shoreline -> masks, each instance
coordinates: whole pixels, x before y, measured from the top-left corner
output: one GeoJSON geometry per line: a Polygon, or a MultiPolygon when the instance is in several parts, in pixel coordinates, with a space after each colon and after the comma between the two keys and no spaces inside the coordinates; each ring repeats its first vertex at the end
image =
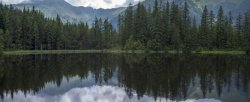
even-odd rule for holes
{"type": "MultiPolygon", "coordinates": [[[[147,53],[151,54],[155,53],[168,54],[182,54],[181,52],[179,53],[178,52],[173,50],[169,51],[154,51],[138,50],[133,51],[131,50],[18,50],[16,51],[3,51],[3,55],[22,55],[39,54],[65,54],[88,53],[116,53],[120,54],[125,53],[136,53],[138,54],[143,53],[147,53]]],[[[245,51],[240,51],[234,50],[236,51],[230,50],[231,51],[221,50],[214,50],[212,51],[203,51],[196,53],[198,52],[192,51],[191,55],[192,54],[200,54],[223,55],[246,55],[245,51]]]]}

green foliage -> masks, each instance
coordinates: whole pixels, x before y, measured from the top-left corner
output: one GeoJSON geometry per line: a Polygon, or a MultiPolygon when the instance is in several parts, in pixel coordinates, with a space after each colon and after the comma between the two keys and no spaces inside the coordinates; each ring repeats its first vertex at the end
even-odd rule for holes
{"type": "Polygon", "coordinates": [[[101,19],[96,18],[96,19],[91,29],[89,27],[87,23],[72,24],[68,22],[67,23],[63,23],[59,14],[55,19],[47,18],[39,11],[34,8],[23,8],[23,10],[14,9],[12,6],[5,6],[1,4],[0,15],[0,29],[2,29],[4,34],[4,40],[3,49],[20,50],[52,50],[75,49],[99,49],[112,48],[117,41],[116,38],[116,32],[111,24],[107,19],[104,21],[101,19]]]}
{"type": "MultiPolygon", "coordinates": [[[[199,52],[203,50],[224,49],[240,49],[244,48],[247,49],[248,41],[248,35],[247,31],[248,27],[248,23],[243,23],[243,20],[241,16],[239,16],[235,25],[233,20],[231,11],[228,15],[224,14],[224,10],[221,6],[217,15],[216,15],[205,6],[201,19],[200,24],[195,23],[197,22],[195,18],[191,19],[189,12],[189,6],[187,2],[184,3],[184,7],[181,7],[174,2],[170,5],[168,1],[166,4],[159,4],[157,0],[155,0],[154,6],[152,10],[150,6],[147,11],[144,6],[140,2],[135,9],[132,9],[131,4],[127,9],[124,16],[119,16],[119,30],[121,35],[122,43],[123,41],[122,47],[127,49],[131,48],[136,50],[136,47],[127,47],[130,45],[135,45],[134,42],[140,42],[140,45],[144,45],[148,50],[157,50],[155,51],[164,50],[167,48],[173,50],[182,51],[185,53],[190,53],[195,50],[199,52]],[[233,26],[236,25],[235,30],[233,26]],[[242,26],[245,25],[245,28],[242,26]]],[[[245,17],[244,22],[248,22],[246,19],[249,17],[245,17]]]]}
{"type": "Polygon", "coordinates": [[[244,22],[244,39],[245,37],[244,42],[244,47],[246,51],[246,54],[250,54],[250,11],[246,13],[245,12],[245,16],[244,19],[245,17],[244,22]]]}
{"type": "Polygon", "coordinates": [[[226,30],[226,26],[225,28],[226,24],[226,20],[224,14],[224,12],[222,6],[221,6],[218,12],[216,26],[216,46],[218,49],[222,49],[226,48],[227,44],[227,39],[228,41],[226,30]]]}
{"type": "Polygon", "coordinates": [[[209,36],[209,24],[208,26],[209,19],[209,15],[208,10],[206,5],[205,8],[204,8],[201,20],[201,24],[199,28],[199,32],[200,30],[199,35],[199,41],[200,47],[207,48],[209,45],[209,39],[210,41],[208,34],[209,36]]]}
{"type": "Polygon", "coordinates": [[[151,39],[153,40],[148,41],[147,46],[148,49],[158,51],[162,48],[161,44],[159,43],[160,42],[155,39],[151,39]]]}
{"type": "Polygon", "coordinates": [[[126,42],[126,44],[124,48],[126,50],[144,50],[145,48],[145,46],[139,41],[135,41],[131,35],[130,37],[126,42]]]}
{"type": "Polygon", "coordinates": [[[4,33],[2,29],[0,29],[0,52],[1,54],[4,48],[4,41],[5,43],[4,38],[4,33]]]}
{"type": "Polygon", "coordinates": [[[154,6],[148,8],[140,3],[134,7],[130,4],[127,8],[124,14],[120,15],[118,21],[118,27],[116,30],[108,19],[103,19],[96,17],[91,27],[86,23],[82,22],[78,24],[68,23],[63,23],[59,15],[55,19],[47,18],[39,11],[35,10],[35,8],[25,8],[22,10],[15,9],[11,6],[5,6],[1,4],[0,15],[0,29],[2,29],[0,38],[3,39],[0,43],[1,50],[62,50],[66,49],[70,50],[81,49],[105,49],[120,48],[128,50],[156,50],[154,51],[173,50],[182,51],[185,53],[190,53],[195,50],[199,52],[203,50],[223,49],[243,49],[250,53],[250,19],[249,12],[245,13],[245,15],[239,15],[234,24],[231,12],[228,15],[224,13],[222,6],[216,15],[205,6],[201,19],[200,24],[198,24],[195,18],[191,19],[189,12],[189,6],[187,2],[184,3],[184,7],[181,7],[174,2],[163,4],[159,4],[157,0],[155,0],[154,6]]]}

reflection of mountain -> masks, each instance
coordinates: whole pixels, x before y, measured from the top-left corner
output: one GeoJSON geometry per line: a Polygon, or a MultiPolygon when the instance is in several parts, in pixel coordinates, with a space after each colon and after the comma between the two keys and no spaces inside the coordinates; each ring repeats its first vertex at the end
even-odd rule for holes
{"type": "Polygon", "coordinates": [[[249,100],[247,95],[249,86],[250,78],[250,69],[248,68],[250,60],[249,58],[242,56],[185,56],[187,57],[179,56],[169,56],[165,57],[162,55],[148,55],[138,54],[134,55],[132,54],[124,55],[102,54],[71,54],[69,55],[37,55],[15,56],[3,56],[0,60],[0,85],[0,94],[2,98],[5,98],[4,94],[14,95],[18,92],[30,93],[30,91],[38,95],[45,94],[48,87],[48,83],[56,83],[54,84],[68,90],[54,92],[62,92],[60,95],[75,87],[89,87],[97,84],[100,85],[104,85],[119,86],[124,88],[127,94],[131,99],[135,92],[140,99],[145,95],[152,97],[164,97],[168,99],[180,100],[192,98],[201,98],[205,97],[210,98],[218,98],[224,100],[223,98],[229,98],[241,99],[241,102],[249,100]],[[78,79],[72,82],[73,76],[79,76],[83,82],[78,83],[78,79]],[[63,78],[69,79],[70,86],[66,86],[67,84],[63,78]],[[234,97],[227,97],[229,94],[234,94],[234,97]],[[85,83],[91,83],[88,85],[85,83]]]}

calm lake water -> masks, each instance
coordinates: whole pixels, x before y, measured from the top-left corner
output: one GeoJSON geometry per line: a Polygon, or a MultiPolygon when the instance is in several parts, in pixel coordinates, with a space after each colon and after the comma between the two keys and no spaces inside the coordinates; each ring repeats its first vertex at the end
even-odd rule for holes
{"type": "Polygon", "coordinates": [[[198,55],[186,56],[154,54],[59,54],[57,55],[20,55],[16,56],[12,55],[8,56],[2,56],[0,59],[0,102],[156,102],[229,102],[250,102],[250,56],[222,55],[198,55]]]}

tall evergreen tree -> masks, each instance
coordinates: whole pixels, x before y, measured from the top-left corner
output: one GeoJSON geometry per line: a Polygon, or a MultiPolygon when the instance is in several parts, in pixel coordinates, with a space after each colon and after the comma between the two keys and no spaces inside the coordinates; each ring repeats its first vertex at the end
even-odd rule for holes
{"type": "Polygon", "coordinates": [[[227,44],[227,35],[225,31],[225,19],[224,12],[222,6],[220,6],[217,17],[216,28],[216,45],[218,49],[221,49],[226,48],[227,44]]]}
{"type": "Polygon", "coordinates": [[[199,45],[198,34],[198,30],[197,26],[196,19],[197,18],[193,17],[191,28],[190,35],[191,33],[191,49],[193,49],[193,50],[197,49],[197,48],[199,45]]]}
{"type": "Polygon", "coordinates": [[[0,55],[4,49],[4,41],[5,43],[4,39],[5,41],[4,34],[4,33],[2,29],[0,29],[0,55]]]}
{"type": "Polygon", "coordinates": [[[145,7],[140,2],[137,6],[136,13],[135,11],[134,18],[134,40],[138,41],[145,45],[146,44],[149,37],[148,33],[147,32],[147,11],[145,7]]]}
{"type": "Polygon", "coordinates": [[[189,14],[188,5],[186,1],[185,0],[184,7],[184,8],[182,12],[183,12],[182,17],[182,21],[181,19],[182,24],[181,27],[182,25],[180,32],[181,30],[181,35],[180,35],[183,42],[184,47],[183,51],[184,49],[184,53],[191,53],[192,51],[192,45],[191,40],[192,42],[191,35],[191,31],[190,33],[191,29],[191,20],[189,14]]]}
{"type": "Polygon", "coordinates": [[[128,8],[126,9],[124,17],[124,22],[123,20],[124,26],[123,24],[124,28],[122,34],[122,46],[124,47],[126,43],[126,42],[129,38],[131,36],[134,34],[134,28],[133,23],[134,25],[133,9],[132,4],[129,4],[128,8]]]}
{"type": "Polygon", "coordinates": [[[199,30],[199,37],[198,35],[199,39],[200,47],[205,48],[207,48],[209,45],[209,24],[208,26],[209,20],[209,15],[208,10],[206,5],[205,8],[204,8],[201,20],[201,22],[199,30]]]}
{"type": "Polygon", "coordinates": [[[227,46],[225,47],[230,48],[235,48],[236,44],[235,37],[236,39],[236,37],[233,30],[233,23],[232,18],[233,20],[232,15],[232,14],[230,11],[229,13],[225,23],[225,30],[227,31],[225,31],[227,35],[227,40],[226,44],[227,46]]]}
{"type": "Polygon", "coordinates": [[[162,41],[164,40],[163,36],[163,32],[161,18],[161,13],[160,9],[158,5],[159,5],[157,0],[155,0],[154,7],[152,15],[152,37],[150,41],[149,41],[147,45],[149,49],[156,50],[161,50],[165,49],[161,46],[164,46],[164,43],[162,41]]]}
{"type": "Polygon", "coordinates": [[[243,19],[241,14],[239,14],[236,20],[235,28],[236,32],[235,30],[236,36],[236,46],[238,46],[238,48],[244,47],[243,46],[243,42],[242,42],[244,37],[243,34],[243,22],[242,24],[243,20],[241,19],[243,19]]]}
{"type": "Polygon", "coordinates": [[[246,51],[246,54],[250,54],[250,11],[249,11],[245,13],[244,22],[244,39],[245,37],[244,43],[244,47],[246,51]]]}
{"type": "Polygon", "coordinates": [[[162,16],[163,30],[163,42],[162,40],[163,45],[169,47],[170,45],[170,6],[169,2],[167,2],[163,9],[162,14],[163,12],[162,16]]]}
{"type": "Polygon", "coordinates": [[[181,45],[180,32],[180,14],[181,16],[180,12],[179,7],[174,1],[171,6],[170,21],[171,28],[170,28],[171,30],[170,31],[171,35],[170,36],[171,39],[170,44],[173,46],[170,48],[174,49],[177,49],[179,51],[181,49],[181,45]]]}
{"type": "Polygon", "coordinates": [[[215,15],[212,10],[211,12],[210,10],[208,23],[209,27],[208,25],[209,29],[208,33],[209,31],[208,35],[209,33],[208,38],[209,39],[208,42],[209,43],[207,47],[210,49],[214,48],[215,45],[216,47],[216,32],[215,19],[215,15]]]}

